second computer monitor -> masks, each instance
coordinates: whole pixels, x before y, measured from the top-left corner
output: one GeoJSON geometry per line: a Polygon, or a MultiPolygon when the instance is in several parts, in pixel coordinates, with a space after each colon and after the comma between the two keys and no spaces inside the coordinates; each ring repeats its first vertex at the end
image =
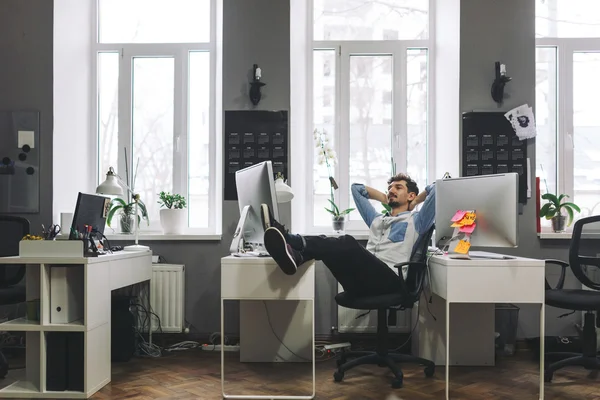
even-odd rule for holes
{"type": "MultiPolygon", "coordinates": [[[[275,219],[279,219],[278,206],[274,182],[274,175],[271,161],[265,161],[237,171],[235,176],[240,213],[242,219],[245,206],[249,206],[245,221],[243,221],[243,237],[245,242],[258,250],[264,247],[263,241],[264,231],[261,219],[261,204],[267,204],[271,209],[275,219]]],[[[242,232],[236,232],[237,235],[242,232]]]]}
{"type": "Polygon", "coordinates": [[[451,226],[451,219],[458,210],[476,210],[476,227],[471,237],[471,247],[518,247],[518,173],[512,173],[446,179],[436,181],[436,235],[436,241],[441,247],[452,237],[454,230],[451,226]]]}

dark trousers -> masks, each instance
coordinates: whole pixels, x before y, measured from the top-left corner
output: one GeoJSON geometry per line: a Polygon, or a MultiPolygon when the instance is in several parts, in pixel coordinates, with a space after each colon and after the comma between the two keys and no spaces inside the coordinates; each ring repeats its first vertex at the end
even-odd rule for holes
{"type": "Polygon", "coordinates": [[[397,292],[399,288],[398,277],[390,267],[357,242],[354,237],[347,235],[339,237],[313,236],[305,236],[305,246],[301,253],[305,260],[313,259],[322,260],[338,281],[347,292],[360,296],[376,295],[397,292]]]}

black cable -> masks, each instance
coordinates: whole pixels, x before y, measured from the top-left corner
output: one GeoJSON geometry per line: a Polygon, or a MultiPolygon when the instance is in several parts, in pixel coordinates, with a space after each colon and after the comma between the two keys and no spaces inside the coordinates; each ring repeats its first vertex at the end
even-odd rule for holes
{"type": "Polygon", "coordinates": [[[262,300],[265,309],[269,325],[274,335],[280,343],[282,345],[292,354],[297,357],[301,359],[306,361],[313,362],[313,360],[302,357],[298,355],[285,345],[278,335],[277,335],[271,322],[270,316],[266,302],[266,301],[262,300]]]}
{"type": "MultiPolygon", "coordinates": [[[[148,321],[149,317],[149,315],[153,315],[157,318],[158,322],[158,327],[160,331],[159,333],[163,333],[162,328],[160,317],[154,312],[150,310],[150,311],[147,310],[145,306],[140,303],[133,303],[132,306],[140,307],[146,314],[146,316],[142,325],[142,327],[144,327],[148,321]]],[[[148,324],[148,330],[150,334],[150,324],[148,324]]]]}

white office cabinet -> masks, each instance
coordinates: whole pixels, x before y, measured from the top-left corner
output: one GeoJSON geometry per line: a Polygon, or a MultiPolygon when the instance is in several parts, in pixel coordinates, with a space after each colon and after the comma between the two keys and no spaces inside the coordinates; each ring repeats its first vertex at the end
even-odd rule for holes
{"type": "MultiPolygon", "coordinates": [[[[39,301],[39,321],[20,318],[1,323],[0,331],[17,332],[26,332],[26,355],[24,376],[18,374],[21,379],[4,387],[0,382],[0,398],[32,398],[87,399],[111,381],[111,290],[150,280],[152,271],[151,252],[123,252],[93,258],[77,257],[0,257],[0,264],[26,264],[26,297],[28,301],[39,301]],[[64,390],[52,389],[57,384],[55,371],[65,368],[66,363],[67,386],[64,390]],[[57,351],[63,339],[66,346],[57,351]],[[57,314],[56,307],[62,307],[57,314]],[[60,359],[64,353],[65,361],[60,359]]],[[[10,370],[7,380],[12,378],[10,370]]]]}
{"type": "Polygon", "coordinates": [[[60,266],[54,265],[50,267],[50,323],[57,324],[68,323],[79,320],[83,318],[83,291],[84,287],[83,282],[83,269],[76,266],[60,266]]]}

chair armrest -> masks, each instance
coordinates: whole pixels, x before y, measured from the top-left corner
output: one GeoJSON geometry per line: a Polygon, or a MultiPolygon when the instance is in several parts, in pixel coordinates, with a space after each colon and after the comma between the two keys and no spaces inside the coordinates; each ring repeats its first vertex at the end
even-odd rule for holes
{"type": "Polygon", "coordinates": [[[418,262],[409,261],[393,265],[395,266],[393,267],[399,269],[398,273],[400,285],[402,292],[406,295],[411,296],[415,296],[420,295],[421,289],[422,291],[427,265],[425,262],[418,262]],[[416,276],[415,289],[413,292],[409,291],[405,280],[401,272],[401,267],[407,266],[410,268],[416,268],[416,276]]]}
{"type": "Polygon", "coordinates": [[[566,275],[566,268],[570,266],[569,265],[568,263],[560,260],[552,259],[547,259],[546,261],[545,259],[546,266],[550,264],[553,264],[561,266],[561,274],[559,280],[556,287],[552,288],[546,278],[545,285],[546,290],[559,289],[563,289],[564,284],[566,275]]]}
{"type": "Polygon", "coordinates": [[[399,269],[405,266],[408,266],[409,268],[413,266],[417,267],[426,268],[426,264],[423,262],[419,262],[407,261],[409,262],[404,262],[397,264],[394,265],[394,269],[395,268],[399,269]]]}

